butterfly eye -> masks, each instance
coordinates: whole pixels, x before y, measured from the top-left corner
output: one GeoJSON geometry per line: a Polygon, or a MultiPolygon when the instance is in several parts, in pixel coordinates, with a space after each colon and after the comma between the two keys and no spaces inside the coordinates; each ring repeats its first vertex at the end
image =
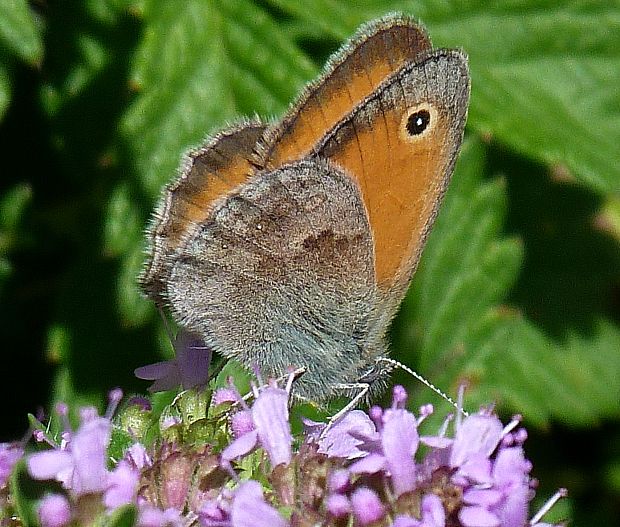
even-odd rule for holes
{"type": "Polygon", "coordinates": [[[427,128],[430,123],[431,119],[431,115],[429,111],[425,109],[421,109],[411,113],[407,119],[406,126],[407,133],[411,136],[416,136],[422,134],[427,128]]]}

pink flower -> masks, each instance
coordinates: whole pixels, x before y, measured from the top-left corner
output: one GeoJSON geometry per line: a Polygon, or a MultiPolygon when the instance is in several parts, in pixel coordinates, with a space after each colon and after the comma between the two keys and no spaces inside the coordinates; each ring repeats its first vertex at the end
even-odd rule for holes
{"type": "Polygon", "coordinates": [[[385,514],[385,508],[376,493],[371,489],[364,487],[360,487],[353,492],[351,496],[351,502],[353,513],[359,525],[364,526],[368,525],[382,519],[385,514]]]}
{"type": "Polygon", "coordinates": [[[358,448],[364,441],[358,437],[368,437],[373,436],[376,432],[375,426],[366,413],[360,410],[354,410],[349,412],[341,419],[334,424],[319,440],[319,452],[326,454],[330,457],[338,457],[348,459],[353,459],[366,456],[368,453],[358,448]]]}
{"type": "Polygon", "coordinates": [[[232,460],[246,455],[260,445],[264,448],[268,455],[272,466],[289,463],[292,455],[291,447],[292,439],[288,417],[288,403],[289,395],[287,391],[273,386],[269,386],[261,390],[251,409],[251,415],[254,428],[246,426],[247,432],[236,439],[222,452],[222,461],[226,464],[232,460]]]}
{"type": "Polygon", "coordinates": [[[6,484],[15,464],[23,457],[24,449],[22,445],[18,443],[0,443],[0,487],[4,487],[6,484]]]}
{"type": "Polygon", "coordinates": [[[71,507],[67,498],[59,494],[52,494],[43,498],[39,504],[38,513],[39,518],[42,527],[64,527],[68,525],[71,520],[71,507]]]}
{"type": "Polygon", "coordinates": [[[231,517],[231,527],[287,527],[288,523],[279,513],[276,509],[267,503],[264,498],[262,489],[259,483],[251,480],[243,483],[236,490],[232,504],[231,517]]]}
{"type": "Polygon", "coordinates": [[[109,420],[97,416],[84,422],[64,449],[57,449],[33,454],[27,460],[27,464],[30,475],[36,479],[55,479],[61,483],[65,489],[69,489],[77,496],[84,494],[101,492],[105,489],[108,471],[106,465],[106,450],[109,442],[111,431],[111,424],[109,420]]]}

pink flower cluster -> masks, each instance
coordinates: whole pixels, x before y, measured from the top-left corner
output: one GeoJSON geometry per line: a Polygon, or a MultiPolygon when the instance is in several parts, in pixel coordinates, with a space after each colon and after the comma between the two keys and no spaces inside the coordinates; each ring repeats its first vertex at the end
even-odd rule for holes
{"type": "MultiPolygon", "coordinates": [[[[194,461],[182,463],[186,450],[180,447],[164,448],[167,453],[158,457],[137,442],[127,449],[121,460],[110,460],[108,452],[112,428],[111,416],[120,398],[120,391],[112,391],[112,406],[103,418],[90,408],[82,409],[80,427],[73,432],[67,424],[59,444],[37,432],[38,438],[54,448],[27,456],[27,468],[34,479],[59,481],[64,492],[47,494],[40,503],[39,516],[42,527],[64,527],[108,515],[122,507],[135,507],[138,527],[177,527],[198,522],[204,527],[296,527],[304,525],[378,527],[544,527],[539,518],[565,491],[560,491],[539,514],[529,520],[529,504],[534,495],[531,464],[525,457],[523,445],[527,435],[516,418],[505,427],[491,411],[483,410],[467,417],[447,418],[437,434],[421,435],[421,425],[434,410],[430,404],[421,408],[418,416],[406,409],[407,394],[401,386],[395,387],[390,408],[372,407],[368,413],[356,409],[330,425],[309,422],[302,438],[292,436],[289,420],[289,384],[285,390],[274,384],[255,391],[255,402],[249,407],[232,387],[215,393],[214,403],[233,402],[237,410],[230,420],[234,438],[216,454],[212,445],[202,445],[204,455],[194,453],[194,461]],[[174,506],[163,507],[160,497],[173,489],[188,489],[194,484],[200,489],[191,501],[177,495],[174,506]],[[239,468],[245,467],[245,478],[240,477],[239,468]],[[157,483],[169,490],[152,489],[157,483]],[[447,433],[454,423],[454,434],[447,433]]],[[[59,407],[59,414],[66,417],[66,408],[59,407]]]]}

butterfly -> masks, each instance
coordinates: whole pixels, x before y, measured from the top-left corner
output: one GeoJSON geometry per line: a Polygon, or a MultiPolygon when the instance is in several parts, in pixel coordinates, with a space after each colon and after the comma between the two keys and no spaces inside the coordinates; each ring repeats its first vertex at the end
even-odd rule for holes
{"type": "Polygon", "coordinates": [[[179,325],[197,334],[215,351],[248,367],[258,366],[263,375],[278,377],[293,367],[306,370],[295,384],[295,394],[302,398],[323,401],[358,386],[373,393],[382,387],[392,366],[384,359],[388,353],[386,331],[404,297],[452,173],[463,135],[469,101],[470,81],[466,54],[456,49],[433,49],[425,30],[408,17],[393,15],[367,24],[328,61],[323,75],[306,87],[280,121],[272,123],[249,119],[219,132],[183,158],[180,177],[164,189],[148,234],[150,250],[141,280],[143,291],[160,306],[167,306],[179,325]]]}

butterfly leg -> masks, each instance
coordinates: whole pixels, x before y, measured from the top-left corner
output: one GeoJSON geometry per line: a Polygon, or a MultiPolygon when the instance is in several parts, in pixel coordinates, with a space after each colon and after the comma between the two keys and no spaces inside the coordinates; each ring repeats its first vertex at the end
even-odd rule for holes
{"type": "Polygon", "coordinates": [[[350,411],[355,408],[358,404],[368,393],[370,389],[370,384],[366,383],[349,383],[347,384],[342,384],[335,386],[336,390],[340,390],[349,392],[357,390],[357,392],[346,405],[329,419],[327,425],[321,433],[319,438],[322,439],[331,428],[350,411]]]}

